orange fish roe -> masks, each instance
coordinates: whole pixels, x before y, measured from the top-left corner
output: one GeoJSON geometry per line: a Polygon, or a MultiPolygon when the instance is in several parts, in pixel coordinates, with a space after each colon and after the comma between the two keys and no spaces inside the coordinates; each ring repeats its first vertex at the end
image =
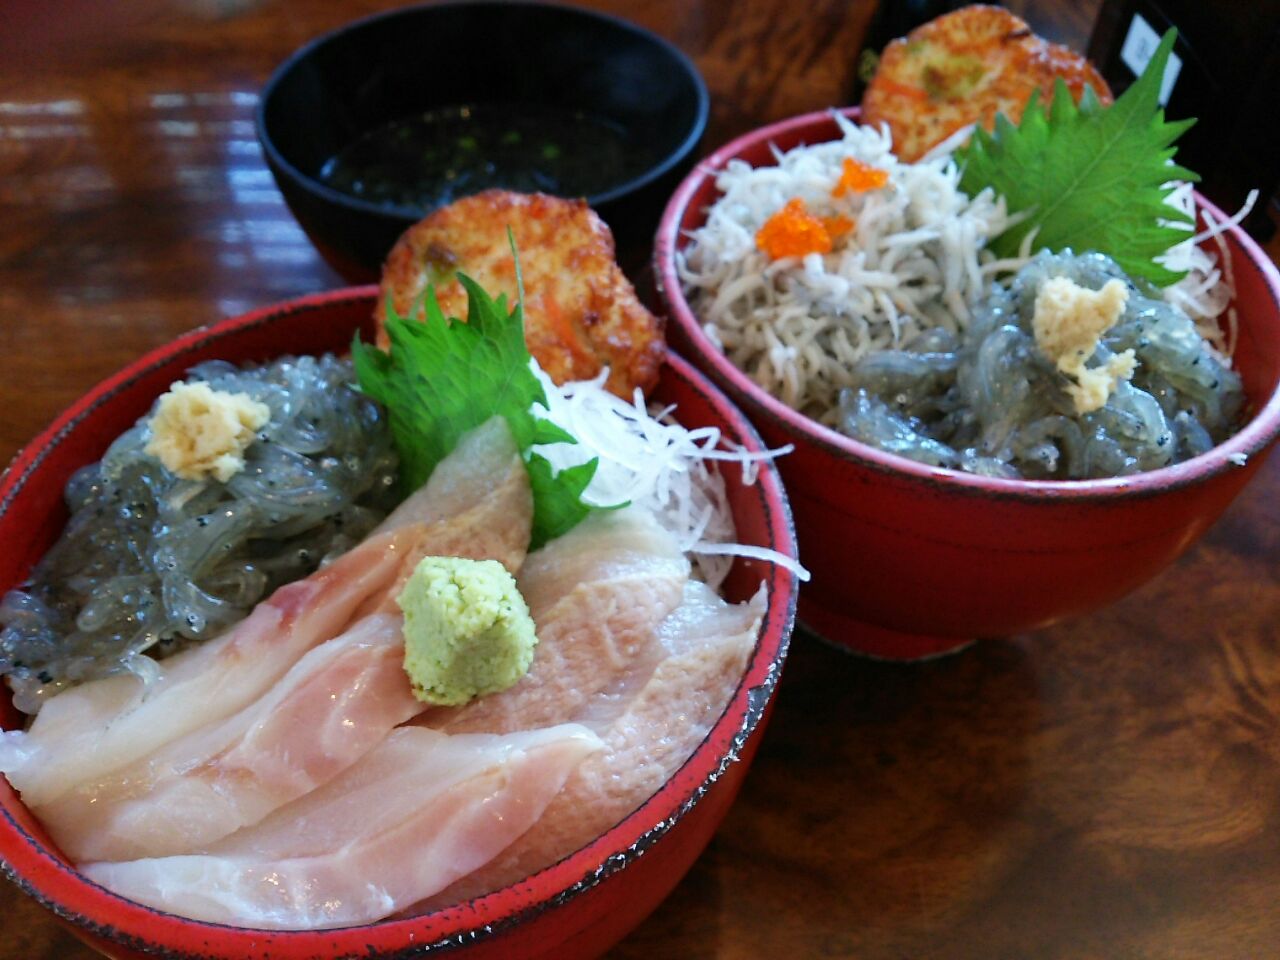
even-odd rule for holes
{"type": "Polygon", "coordinates": [[[786,205],[767,220],[756,235],[757,246],[773,260],[785,257],[802,256],[811,253],[828,253],[832,248],[832,236],[823,220],[810,213],[801,198],[792,198],[786,205]]]}
{"type": "Polygon", "coordinates": [[[855,192],[864,192],[882,188],[887,184],[889,176],[887,171],[876,168],[850,157],[845,157],[842,163],[842,175],[831,191],[832,197],[841,197],[851,190],[855,192]]]}
{"type": "Polygon", "coordinates": [[[844,216],[838,215],[837,216],[822,218],[822,223],[829,236],[833,241],[851,232],[855,226],[855,220],[844,216]]]}

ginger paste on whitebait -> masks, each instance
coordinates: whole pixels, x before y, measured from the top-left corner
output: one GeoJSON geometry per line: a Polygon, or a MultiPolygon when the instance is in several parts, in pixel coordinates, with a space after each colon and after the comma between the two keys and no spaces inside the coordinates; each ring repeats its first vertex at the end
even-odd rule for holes
{"type": "Polygon", "coordinates": [[[244,452],[256,438],[256,432],[269,421],[271,412],[267,404],[254,400],[246,393],[232,393],[211,389],[207,382],[185,383],[179,381],[172,384],[170,390],[160,398],[151,421],[152,437],[144,449],[144,453],[155,457],[172,473],[185,480],[199,480],[210,476],[223,484],[245,468],[244,452]]]}
{"type": "Polygon", "coordinates": [[[1128,289],[1123,281],[1112,278],[1097,291],[1080,286],[1067,277],[1052,277],[1045,281],[1036,295],[1032,323],[1036,346],[1057,365],[1057,369],[1074,380],[1066,388],[1078,415],[1101,409],[1120,381],[1130,381],[1136,367],[1135,353],[1131,348],[1109,357],[1097,368],[1089,368],[1085,364],[1098,348],[1100,338],[1122,317],[1128,297],[1128,289]]]}

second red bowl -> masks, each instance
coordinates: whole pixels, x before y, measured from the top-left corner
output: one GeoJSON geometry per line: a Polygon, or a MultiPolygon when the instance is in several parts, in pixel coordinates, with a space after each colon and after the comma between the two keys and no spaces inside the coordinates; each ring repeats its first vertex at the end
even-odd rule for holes
{"type": "MultiPolygon", "coordinates": [[[[1280,430],[1280,273],[1252,239],[1235,227],[1225,235],[1234,265],[1239,334],[1234,363],[1244,382],[1251,418],[1243,429],[1209,453],[1174,466],[1134,476],[1075,482],[999,480],[925,465],[861,444],[798,413],[759,387],[713,344],[683,293],[675,258],[717,197],[716,175],[734,158],[755,166],[775,164],[774,150],[828,141],[841,136],[831,112],[796,117],[749,133],[711,154],[681,183],[666,210],[656,240],[654,273],[670,318],[672,344],[714,380],[745,411],[770,445],[794,444],[796,451],[779,462],[793,507],[803,560],[813,576],[800,595],[799,619],[827,640],[869,655],[911,660],[954,650],[978,637],[1011,635],[1085,613],[1120,598],[1159,572],[1203,534],[1256,472],[1280,430]]],[[[1200,209],[1222,214],[1200,198],[1200,209]]]]}

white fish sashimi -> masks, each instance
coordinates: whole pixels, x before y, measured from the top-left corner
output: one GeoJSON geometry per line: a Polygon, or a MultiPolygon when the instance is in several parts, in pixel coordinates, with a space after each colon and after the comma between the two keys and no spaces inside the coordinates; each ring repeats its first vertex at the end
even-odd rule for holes
{"type": "Polygon", "coordinates": [[[463,438],[428,481],[359,546],[304,580],[282,587],[221,637],[157,663],[158,676],[145,685],[134,676],[114,676],[78,686],[49,699],[27,732],[0,733],[0,767],[29,805],[47,805],[75,787],[125,767],[195,729],[222,720],[259,698],[306,650],[334,636],[355,621],[375,612],[396,612],[392,598],[421,556],[432,554],[499,560],[514,571],[524,560],[533,512],[526,471],[504,420],[495,417],[463,438]]]}
{"type": "MultiPolygon", "coordinates": [[[[532,528],[533,500],[526,468],[505,419],[497,415],[462,437],[452,453],[438,464],[425,485],[388,516],[374,533],[414,524],[423,526],[435,555],[498,560],[514,575],[524,562],[532,528]]],[[[414,565],[421,556],[409,560],[414,565]]]]}
{"type": "Polygon", "coordinates": [[[600,740],[580,725],[561,726],[505,736],[474,734],[450,736],[421,727],[402,727],[338,778],[212,847],[206,854],[89,864],[82,869],[89,879],[138,902],[200,920],[274,929],[324,928],[376,921],[430,895],[491,860],[533,824],[576,767],[600,746],[600,740]]]}
{"type": "Polygon", "coordinates": [[[535,620],[581,584],[607,580],[617,576],[636,576],[651,572],[665,576],[678,569],[687,580],[690,565],[675,539],[648,514],[633,508],[593,514],[564,535],[528,556],[518,575],[519,586],[535,620]]]}
{"type": "Polygon", "coordinates": [[[356,615],[360,616],[377,611],[396,612],[394,599],[419,561],[426,556],[452,556],[480,560],[491,559],[500,562],[514,575],[524,563],[532,527],[533,501],[527,471],[506,421],[495,416],[463,437],[450,455],[438,464],[425,485],[405,500],[374,532],[410,529],[416,531],[394,581],[378,596],[370,599],[356,615]]]}
{"type": "Polygon", "coordinates": [[[592,518],[529,557],[518,581],[537,623],[538,642],[530,672],[511,688],[452,710],[431,711],[422,718],[425,724],[452,732],[469,731],[504,732],[582,719],[595,696],[619,687],[637,686],[652,672],[663,652],[657,640],[657,627],[679,603],[691,567],[672,537],[642,514],[628,511],[592,518]]]}
{"type": "Polygon", "coordinates": [[[161,750],[101,780],[83,785],[35,811],[63,851],[75,861],[137,859],[198,851],[327,782],[377,745],[393,728],[421,711],[404,671],[402,621],[398,616],[376,615],[361,621],[348,632],[311,650],[262,698],[228,719],[167,744],[161,750]]]}
{"type": "Polygon", "coordinates": [[[494,416],[463,436],[450,454],[437,465],[424,485],[406,499],[373,531],[375,535],[416,523],[431,524],[464,514],[491,495],[492,491],[506,484],[511,474],[528,476],[516,445],[504,418],[494,416]]]}
{"type": "MultiPolygon", "coordinates": [[[[746,604],[727,603],[714,589],[702,582],[691,580],[685,583],[681,602],[659,625],[656,632],[659,664],[647,673],[635,673],[593,697],[586,711],[574,719],[603,735],[635,704],[637,695],[648,685],[650,697],[672,670],[682,670],[690,662],[697,662],[711,649],[714,663],[716,650],[732,654],[753,648],[763,614],[765,599],[763,589],[746,604]]],[[[700,676],[717,678],[713,688],[708,691],[708,702],[721,704],[721,710],[740,678],[741,668],[735,674],[733,664],[721,662],[719,672],[707,669],[705,664],[696,669],[700,676]]],[[[689,752],[700,741],[700,737],[689,745],[689,752]]]]}
{"type": "Polygon", "coordinates": [[[612,724],[604,737],[606,749],[581,766],[539,831],[539,842],[553,842],[558,830],[578,845],[613,825],[664,784],[710,732],[740,682],[755,645],[766,606],[766,593],[763,587],[746,604],[728,604],[702,583],[690,582],[684,602],[666,626],[664,640],[677,649],[659,665],[640,693],[612,724]],[[596,822],[584,836],[572,812],[576,803],[591,810],[596,822]]]}
{"type": "Polygon", "coordinates": [[[496,859],[410,911],[420,913],[476,897],[518,881],[554,863],[616,825],[667,782],[708,734],[739,684],[755,644],[766,605],[764,587],[747,604],[728,604],[703,583],[689,582],[682,605],[664,622],[659,634],[670,651],[635,696],[619,710],[603,736],[604,749],[584,760],[547,808],[538,823],[496,859]]]}
{"type": "Polygon", "coordinates": [[[738,604],[727,602],[714,590],[706,584],[698,581],[690,581],[685,584],[681,603],[660,625],[658,635],[660,642],[670,656],[696,655],[705,644],[707,638],[739,637],[758,632],[767,597],[763,585],[747,603],[738,604]]]}
{"type": "Polygon", "coordinates": [[[385,590],[397,573],[408,529],[375,536],[306,579],[279,588],[245,619],[218,638],[157,663],[157,675],[145,684],[134,676],[112,676],[67,690],[48,700],[27,732],[8,732],[0,746],[0,767],[30,806],[47,805],[80,784],[100,778],[205,725],[221,721],[263,695],[308,649],[336,635],[366,598],[385,590]]]}

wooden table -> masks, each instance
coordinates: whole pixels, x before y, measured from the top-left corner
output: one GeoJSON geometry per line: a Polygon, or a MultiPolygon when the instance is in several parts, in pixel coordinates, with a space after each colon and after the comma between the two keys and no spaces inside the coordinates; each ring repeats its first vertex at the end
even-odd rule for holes
{"type": "MultiPolygon", "coordinates": [[[[850,658],[804,635],[796,636],[771,727],[739,800],[707,852],[667,902],[613,954],[619,958],[687,957],[1030,958],[1263,958],[1280,950],[1280,460],[1275,457],[1201,544],[1137,594],[1093,616],[1028,635],[979,643],[958,656],[921,666],[891,666],[850,658]]],[[[87,0],[9,1],[0,15],[0,463],[101,377],[184,330],[278,300],[340,285],[293,222],[265,168],[251,125],[257,90],[284,55],[316,34],[387,3],[324,0],[143,0],[119,5],[87,0]]],[[[871,4],[854,0],[819,0],[810,6],[777,0],[604,0],[598,4],[666,35],[691,54],[706,75],[714,103],[707,148],[762,122],[846,102],[871,4]]],[[[7,883],[0,887],[0,959],[71,960],[91,954],[7,883]]],[[[1070,11],[1042,2],[1023,12],[1048,35],[1083,45],[1097,0],[1070,11]]]]}

